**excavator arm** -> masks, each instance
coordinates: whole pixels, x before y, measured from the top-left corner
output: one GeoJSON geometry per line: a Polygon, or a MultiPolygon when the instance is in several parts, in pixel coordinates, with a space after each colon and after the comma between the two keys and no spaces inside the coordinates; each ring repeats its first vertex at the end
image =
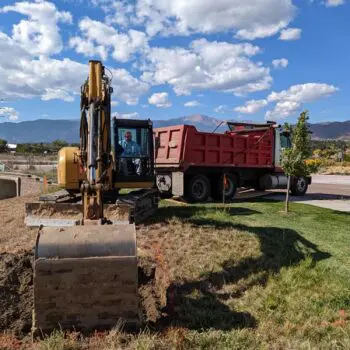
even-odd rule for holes
{"type": "MultiPolygon", "coordinates": [[[[128,325],[136,326],[140,321],[140,314],[137,290],[138,284],[136,238],[135,226],[127,221],[105,219],[103,196],[113,188],[112,176],[113,160],[111,153],[111,113],[110,96],[112,91],[110,78],[106,76],[104,67],[97,61],[89,61],[89,75],[81,90],[81,107],[80,148],[60,152],[60,157],[66,154],[70,167],[65,167],[65,172],[81,170],[83,174],[80,184],[81,203],[29,203],[26,207],[43,217],[36,242],[34,267],[34,291],[33,334],[44,334],[58,328],[84,330],[111,328],[121,320],[128,325]]],[[[112,214],[115,216],[116,207],[112,214]]],[[[67,177],[74,176],[67,173],[67,177]]]]}
{"type": "Polygon", "coordinates": [[[89,61],[89,76],[81,90],[81,123],[80,136],[81,140],[79,157],[82,166],[87,175],[87,179],[83,183],[81,187],[81,191],[83,198],[83,219],[86,224],[88,220],[104,220],[103,211],[103,191],[109,191],[112,187],[112,171],[113,167],[111,153],[111,97],[112,89],[110,85],[110,79],[105,74],[105,69],[99,61],[89,61]]]}

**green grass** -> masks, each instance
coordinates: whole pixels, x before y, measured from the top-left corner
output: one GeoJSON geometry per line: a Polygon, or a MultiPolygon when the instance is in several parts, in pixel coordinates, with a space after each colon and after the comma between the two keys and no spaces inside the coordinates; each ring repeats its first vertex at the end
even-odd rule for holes
{"type": "Polygon", "coordinates": [[[120,327],[105,335],[74,339],[57,333],[40,344],[42,349],[116,349],[120,348],[137,349],[334,349],[350,349],[350,214],[299,204],[291,203],[291,214],[283,214],[283,203],[258,200],[225,205],[206,205],[186,206],[164,201],[156,216],[138,231],[138,241],[141,246],[159,246],[165,259],[171,284],[168,289],[168,316],[155,325],[150,325],[136,334],[125,333],[120,327]]]}

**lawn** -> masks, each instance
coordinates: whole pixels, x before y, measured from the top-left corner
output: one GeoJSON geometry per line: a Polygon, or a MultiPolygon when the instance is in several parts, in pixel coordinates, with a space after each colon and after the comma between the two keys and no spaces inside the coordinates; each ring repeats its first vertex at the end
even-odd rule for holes
{"type": "Polygon", "coordinates": [[[316,207],[293,203],[289,215],[283,214],[283,203],[264,200],[251,202],[234,203],[225,206],[212,204],[189,206],[164,200],[155,218],[138,229],[138,243],[140,248],[151,246],[166,269],[170,283],[167,292],[167,306],[164,310],[164,317],[155,324],[149,324],[137,334],[126,333],[121,326],[108,333],[84,337],[77,333],[66,336],[60,331],[36,345],[42,349],[117,349],[122,348],[135,349],[215,349],[350,349],[350,215],[316,207]]]}

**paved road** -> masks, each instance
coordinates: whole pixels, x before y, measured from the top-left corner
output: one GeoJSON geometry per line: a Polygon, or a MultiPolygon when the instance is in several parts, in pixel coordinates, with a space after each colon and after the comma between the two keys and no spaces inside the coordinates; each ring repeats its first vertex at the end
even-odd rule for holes
{"type": "MultiPolygon", "coordinates": [[[[315,175],[306,195],[302,197],[290,197],[292,202],[293,201],[300,203],[308,204],[340,211],[350,212],[350,176],[330,175],[315,175]]],[[[285,196],[279,193],[268,197],[272,199],[284,200],[285,196]]]]}
{"type": "Polygon", "coordinates": [[[334,195],[334,197],[340,196],[341,197],[350,197],[350,176],[334,175],[314,175],[312,179],[312,184],[309,188],[308,193],[311,194],[319,194],[334,195]]]}

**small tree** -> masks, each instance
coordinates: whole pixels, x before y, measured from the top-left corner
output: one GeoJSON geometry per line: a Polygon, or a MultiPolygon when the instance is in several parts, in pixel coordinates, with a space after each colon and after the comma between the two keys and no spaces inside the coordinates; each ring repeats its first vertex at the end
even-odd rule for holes
{"type": "MultiPolygon", "coordinates": [[[[285,205],[285,212],[287,213],[289,209],[289,195],[291,183],[291,177],[295,177],[306,176],[310,175],[311,168],[308,165],[306,161],[312,154],[311,143],[311,132],[308,123],[309,118],[308,111],[305,111],[300,114],[296,126],[291,130],[292,136],[292,147],[284,150],[282,158],[282,165],[285,173],[288,177],[286,198],[285,205]]],[[[291,128],[290,124],[288,128],[291,128]]]]}
{"type": "Polygon", "coordinates": [[[0,139],[0,152],[5,152],[7,149],[7,141],[3,139],[0,139]]]}
{"type": "Polygon", "coordinates": [[[58,150],[64,147],[67,147],[69,145],[68,142],[67,142],[63,140],[54,140],[52,143],[52,147],[56,150],[58,150]]]}

